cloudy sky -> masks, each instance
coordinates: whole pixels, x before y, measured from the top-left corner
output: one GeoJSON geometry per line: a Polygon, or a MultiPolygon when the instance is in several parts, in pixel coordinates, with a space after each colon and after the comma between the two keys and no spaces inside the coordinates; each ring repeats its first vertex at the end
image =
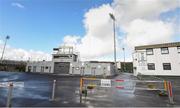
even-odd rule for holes
{"type": "Polygon", "coordinates": [[[6,35],[10,36],[7,45],[4,59],[23,60],[51,60],[52,48],[62,45],[70,45],[74,46],[76,50],[80,52],[81,60],[100,60],[107,61],[105,60],[113,61],[113,34],[112,21],[109,16],[109,13],[113,13],[116,18],[116,31],[117,53],[117,60],[123,60],[123,53],[122,48],[125,47],[126,56],[126,60],[131,61],[131,55],[135,46],[141,45],[180,41],[180,0],[0,0],[0,55],[1,53],[6,35]]]}

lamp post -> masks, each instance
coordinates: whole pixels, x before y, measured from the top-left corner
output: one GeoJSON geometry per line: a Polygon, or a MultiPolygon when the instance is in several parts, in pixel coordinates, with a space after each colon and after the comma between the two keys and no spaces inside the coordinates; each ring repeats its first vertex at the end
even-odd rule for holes
{"type": "Polygon", "coordinates": [[[6,44],[8,39],[10,39],[10,36],[7,35],[5,41],[5,43],[3,49],[1,58],[1,62],[2,62],[5,50],[6,44]]]}
{"type": "Polygon", "coordinates": [[[115,22],[116,20],[113,14],[111,13],[109,13],[110,17],[113,21],[113,30],[114,34],[113,32],[114,38],[114,55],[115,69],[115,74],[117,72],[117,68],[116,55],[116,42],[115,29],[115,22]]]}
{"type": "Polygon", "coordinates": [[[125,60],[125,48],[123,46],[122,50],[123,48],[124,58],[124,64],[123,69],[124,67],[124,73],[126,71],[126,67],[125,60]]]}

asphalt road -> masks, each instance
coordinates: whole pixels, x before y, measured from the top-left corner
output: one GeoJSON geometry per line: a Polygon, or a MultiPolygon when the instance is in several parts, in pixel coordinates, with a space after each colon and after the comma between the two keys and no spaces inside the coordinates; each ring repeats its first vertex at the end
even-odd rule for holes
{"type": "MultiPolygon", "coordinates": [[[[177,77],[174,81],[172,77],[171,79],[173,82],[173,92],[175,96],[174,97],[175,104],[173,105],[169,104],[169,102],[168,97],[161,97],[158,95],[159,91],[135,90],[137,89],[121,90],[117,89],[112,87],[113,88],[98,88],[92,91],[88,91],[88,94],[85,101],[85,97],[83,97],[83,101],[81,104],[79,101],[79,93],[78,95],[80,77],[76,76],[60,76],[43,74],[31,73],[6,72],[0,72],[0,82],[12,81],[19,82],[24,82],[24,87],[15,87],[14,86],[11,106],[16,107],[142,107],[152,107],[156,106],[157,107],[176,106],[180,106],[180,89],[178,85],[180,80],[177,77]],[[50,101],[51,96],[52,94],[52,90],[53,80],[57,80],[55,94],[55,101],[50,101]]],[[[0,107],[5,107],[6,105],[7,96],[8,88],[2,87],[0,87],[0,107]]],[[[130,74],[122,74],[112,79],[119,79],[138,80],[130,74]]],[[[125,87],[127,85],[133,85],[130,81],[129,83],[125,83],[125,87]]]]}

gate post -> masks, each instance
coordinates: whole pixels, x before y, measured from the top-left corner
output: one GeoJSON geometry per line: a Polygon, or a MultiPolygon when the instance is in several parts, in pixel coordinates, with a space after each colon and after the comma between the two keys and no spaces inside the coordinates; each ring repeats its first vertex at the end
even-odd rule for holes
{"type": "Polygon", "coordinates": [[[170,103],[170,104],[174,104],[173,97],[172,89],[172,85],[170,81],[168,81],[168,95],[170,103]]]}
{"type": "Polygon", "coordinates": [[[80,103],[82,103],[82,94],[83,82],[83,78],[81,78],[80,81],[80,103]]]}
{"type": "Polygon", "coordinates": [[[167,85],[168,85],[166,80],[164,80],[164,91],[168,91],[168,89],[167,85]]]}
{"type": "Polygon", "coordinates": [[[8,94],[6,106],[9,107],[11,107],[11,101],[13,88],[13,83],[11,81],[8,86],[8,94]]]}

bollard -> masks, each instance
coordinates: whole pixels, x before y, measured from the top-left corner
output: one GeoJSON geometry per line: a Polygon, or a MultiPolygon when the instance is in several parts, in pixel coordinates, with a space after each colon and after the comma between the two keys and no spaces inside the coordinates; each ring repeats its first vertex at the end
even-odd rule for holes
{"type": "Polygon", "coordinates": [[[174,104],[173,97],[172,89],[172,85],[170,81],[168,81],[168,93],[170,104],[174,104]]]}
{"type": "Polygon", "coordinates": [[[13,83],[11,81],[9,84],[8,91],[7,104],[6,105],[7,107],[11,107],[11,101],[13,88],[13,83]]]}
{"type": "Polygon", "coordinates": [[[50,101],[54,101],[55,99],[55,92],[56,84],[56,80],[54,80],[53,83],[52,95],[50,101]]]}

